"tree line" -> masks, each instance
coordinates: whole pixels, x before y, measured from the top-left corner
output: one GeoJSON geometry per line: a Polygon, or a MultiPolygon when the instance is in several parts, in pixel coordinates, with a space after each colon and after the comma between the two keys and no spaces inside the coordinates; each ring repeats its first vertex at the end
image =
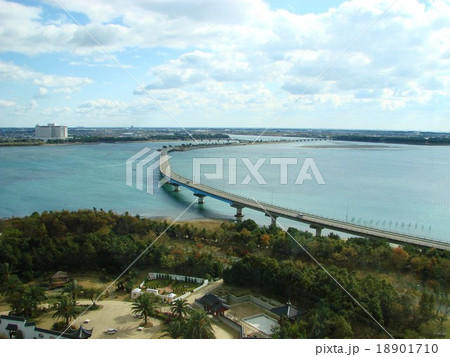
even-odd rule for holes
{"type": "Polygon", "coordinates": [[[331,278],[326,271],[316,265],[305,264],[300,260],[279,260],[265,256],[252,254],[245,257],[224,272],[224,283],[238,286],[258,288],[265,295],[276,297],[281,296],[306,309],[306,318],[293,326],[288,326],[296,332],[286,332],[288,337],[324,338],[328,337],[337,338],[365,337],[367,333],[367,329],[361,336],[359,326],[371,326],[371,332],[381,338],[386,337],[382,331],[377,329],[376,325],[369,315],[398,337],[409,336],[423,324],[437,317],[436,306],[433,295],[423,294],[417,307],[411,295],[399,295],[391,284],[386,281],[371,275],[359,277],[356,272],[331,266],[327,266],[327,271],[370,313],[368,314],[331,278]]]}
{"type": "MultiPolygon", "coordinates": [[[[430,322],[439,320],[443,325],[446,316],[436,311],[448,298],[448,285],[450,277],[450,261],[448,252],[410,246],[394,247],[384,240],[355,238],[343,240],[334,234],[317,238],[306,232],[290,228],[287,233],[275,227],[260,227],[251,219],[239,223],[225,222],[215,229],[207,229],[199,225],[180,223],[170,226],[168,222],[95,209],[88,210],[33,213],[29,217],[0,220],[0,260],[6,268],[0,271],[0,290],[6,295],[16,296],[17,310],[32,315],[42,297],[37,289],[24,285],[18,290],[17,285],[32,279],[45,283],[56,270],[75,272],[102,271],[106,281],[124,269],[162,233],[161,240],[190,241],[189,248],[169,247],[164,244],[154,244],[136,264],[135,268],[152,267],[156,271],[194,276],[209,279],[223,277],[227,284],[253,288],[281,301],[290,299],[308,312],[306,318],[295,324],[282,324],[275,336],[318,337],[383,336],[370,317],[345,294],[328,275],[314,263],[301,247],[318,259],[348,290],[376,320],[383,324],[398,337],[413,337],[430,322]],[[409,274],[422,283],[422,293],[412,290],[401,294],[387,280],[379,278],[380,274],[400,275],[409,274]],[[203,249],[204,245],[218,247],[218,253],[213,254],[203,249]],[[442,297],[440,305],[436,304],[436,297],[442,297]]],[[[131,290],[135,284],[136,272],[131,270],[118,283],[119,289],[131,290]]]]}
{"type": "MultiPolygon", "coordinates": [[[[34,213],[30,217],[6,219],[0,222],[0,261],[5,262],[16,268],[18,277],[25,281],[35,278],[47,277],[58,270],[66,270],[70,272],[105,271],[106,276],[120,272],[143,251],[168,227],[169,223],[144,219],[138,216],[122,215],[95,209],[88,210],[34,213]]],[[[136,264],[137,268],[144,266],[163,267],[165,271],[204,278],[210,278],[220,276],[223,270],[223,263],[211,254],[195,251],[175,251],[176,260],[165,245],[153,245],[136,264]]]]}

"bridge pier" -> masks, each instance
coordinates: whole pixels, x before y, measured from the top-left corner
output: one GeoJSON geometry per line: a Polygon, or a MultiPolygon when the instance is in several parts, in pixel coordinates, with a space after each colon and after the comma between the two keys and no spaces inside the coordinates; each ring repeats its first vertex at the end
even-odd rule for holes
{"type": "Polygon", "coordinates": [[[271,222],[270,226],[275,226],[276,228],[276,221],[278,217],[278,216],[271,214],[266,213],[265,215],[266,217],[270,217],[271,218],[271,222]]]}
{"type": "Polygon", "coordinates": [[[195,192],[194,196],[198,197],[198,202],[196,203],[200,204],[204,204],[204,199],[205,195],[196,193],[195,192]]]}
{"type": "Polygon", "coordinates": [[[316,230],[316,232],[315,236],[317,237],[321,237],[323,227],[322,226],[314,225],[310,225],[310,229],[311,228],[316,230]]]}
{"type": "Polygon", "coordinates": [[[231,204],[232,207],[236,208],[236,213],[234,217],[235,217],[237,221],[242,221],[244,215],[242,214],[243,206],[234,204],[231,204]]]}

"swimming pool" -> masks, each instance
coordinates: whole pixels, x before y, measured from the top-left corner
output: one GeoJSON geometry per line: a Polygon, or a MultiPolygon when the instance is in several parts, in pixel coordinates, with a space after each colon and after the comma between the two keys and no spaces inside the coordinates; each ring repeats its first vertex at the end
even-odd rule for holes
{"type": "Polygon", "coordinates": [[[259,314],[257,315],[246,318],[243,319],[243,320],[257,329],[268,335],[272,335],[272,328],[274,328],[278,326],[278,321],[270,317],[265,314],[259,314]]]}

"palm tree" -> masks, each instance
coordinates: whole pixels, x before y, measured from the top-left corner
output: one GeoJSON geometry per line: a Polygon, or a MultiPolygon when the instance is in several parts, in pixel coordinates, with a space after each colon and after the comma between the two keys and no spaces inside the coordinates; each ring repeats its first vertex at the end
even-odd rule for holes
{"type": "Polygon", "coordinates": [[[147,324],[148,316],[152,314],[154,312],[156,305],[156,303],[154,295],[150,294],[141,294],[135,301],[132,305],[132,313],[141,314],[144,316],[144,322],[146,326],[147,324]]]}
{"type": "Polygon", "coordinates": [[[162,331],[165,332],[161,337],[169,337],[173,339],[178,339],[184,337],[185,327],[186,329],[185,323],[182,322],[184,321],[178,320],[174,320],[166,326],[166,328],[162,331]]]}
{"type": "Polygon", "coordinates": [[[185,338],[194,339],[214,339],[215,337],[211,323],[211,321],[203,310],[194,310],[190,315],[186,323],[186,329],[185,338]]]}
{"type": "Polygon", "coordinates": [[[23,309],[25,317],[31,317],[38,310],[38,306],[47,299],[45,292],[43,288],[37,285],[33,285],[28,287],[22,295],[21,293],[21,302],[23,309]]]}
{"type": "Polygon", "coordinates": [[[179,299],[174,301],[173,301],[171,305],[170,310],[174,315],[178,315],[178,318],[182,320],[183,316],[187,315],[189,305],[187,301],[183,299],[179,299]]]}
{"type": "Polygon", "coordinates": [[[38,285],[33,285],[28,288],[28,293],[30,296],[36,303],[38,305],[45,301],[47,298],[46,294],[44,289],[38,285]]]}
{"type": "Polygon", "coordinates": [[[65,286],[63,290],[64,292],[69,294],[76,305],[76,299],[81,291],[82,291],[82,287],[80,286],[76,280],[70,280],[65,286]]]}
{"type": "Polygon", "coordinates": [[[76,304],[70,297],[66,296],[62,296],[61,300],[57,305],[57,309],[53,316],[52,317],[57,319],[62,318],[66,319],[65,320],[66,326],[68,326],[71,318],[76,318],[77,314],[75,310],[76,304]]]}

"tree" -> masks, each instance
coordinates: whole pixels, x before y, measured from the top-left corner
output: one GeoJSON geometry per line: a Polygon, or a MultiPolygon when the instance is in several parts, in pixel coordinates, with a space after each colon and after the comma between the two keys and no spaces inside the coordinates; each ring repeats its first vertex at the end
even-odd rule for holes
{"type": "Polygon", "coordinates": [[[38,307],[42,302],[46,300],[46,296],[45,292],[43,288],[37,285],[33,285],[26,288],[22,294],[19,294],[19,299],[15,301],[17,305],[13,307],[13,310],[20,311],[19,315],[23,315],[25,317],[32,317],[38,309],[38,307]]]}
{"type": "Polygon", "coordinates": [[[34,312],[37,308],[37,303],[33,299],[30,294],[26,293],[14,293],[8,297],[8,302],[12,311],[14,315],[26,317],[27,318],[32,317],[34,312]]]}
{"type": "Polygon", "coordinates": [[[0,286],[4,284],[13,273],[13,269],[11,265],[9,263],[5,262],[0,265],[0,286]]]}
{"type": "Polygon", "coordinates": [[[164,332],[166,332],[160,337],[169,337],[173,339],[176,339],[183,338],[185,330],[185,323],[180,320],[176,320],[171,322],[167,325],[163,331],[164,332]]]}
{"type": "Polygon", "coordinates": [[[330,337],[334,339],[337,339],[352,338],[353,334],[353,331],[351,326],[349,322],[342,316],[337,316],[333,319],[332,324],[332,333],[330,337]]]}
{"type": "Polygon", "coordinates": [[[178,316],[179,320],[183,318],[183,316],[187,315],[188,309],[188,305],[189,305],[187,301],[183,299],[180,299],[173,301],[171,305],[170,310],[173,314],[178,316]]]}
{"type": "Polygon", "coordinates": [[[203,310],[193,310],[190,315],[186,322],[186,329],[184,337],[190,339],[214,339],[215,337],[211,323],[211,321],[207,315],[203,310]]]}
{"type": "Polygon", "coordinates": [[[270,242],[270,235],[266,234],[263,234],[261,237],[261,244],[264,246],[269,246],[270,242]]]}
{"type": "Polygon", "coordinates": [[[16,292],[20,292],[24,290],[23,284],[22,283],[18,276],[14,274],[13,274],[6,276],[6,279],[0,287],[0,292],[1,292],[7,296],[8,296],[15,293],[16,292]]]}
{"type": "Polygon", "coordinates": [[[418,311],[418,320],[419,324],[422,323],[432,320],[436,319],[436,301],[435,296],[431,294],[423,293],[419,302],[418,311]]]}
{"type": "Polygon", "coordinates": [[[65,293],[69,294],[74,303],[76,304],[76,299],[82,290],[83,289],[78,283],[76,280],[70,280],[65,286],[63,290],[65,293]]]}
{"type": "Polygon", "coordinates": [[[170,255],[166,255],[161,258],[161,266],[164,268],[168,269],[172,269],[175,265],[176,263],[175,258],[173,255],[169,254],[170,255]]]}
{"type": "Polygon", "coordinates": [[[283,316],[279,322],[279,326],[272,329],[272,333],[273,333],[271,337],[277,339],[293,339],[306,338],[306,322],[302,320],[293,323],[289,321],[287,317],[283,316]]]}
{"type": "Polygon", "coordinates": [[[154,295],[152,294],[141,294],[135,301],[132,305],[132,313],[137,314],[142,314],[144,317],[144,321],[145,325],[147,325],[148,317],[153,314],[154,311],[156,307],[156,299],[154,295]]]}
{"type": "Polygon", "coordinates": [[[57,303],[56,311],[53,315],[52,317],[55,318],[59,319],[61,318],[65,320],[66,327],[67,326],[68,326],[71,319],[76,317],[77,315],[76,311],[75,310],[76,306],[76,302],[72,300],[69,296],[62,296],[61,300],[57,303]]]}
{"type": "Polygon", "coordinates": [[[402,268],[408,262],[409,258],[409,254],[401,247],[397,247],[393,249],[392,254],[392,259],[394,267],[398,269],[402,268]]]}

